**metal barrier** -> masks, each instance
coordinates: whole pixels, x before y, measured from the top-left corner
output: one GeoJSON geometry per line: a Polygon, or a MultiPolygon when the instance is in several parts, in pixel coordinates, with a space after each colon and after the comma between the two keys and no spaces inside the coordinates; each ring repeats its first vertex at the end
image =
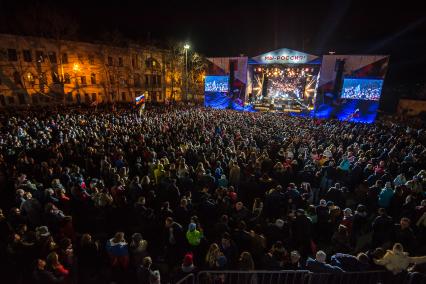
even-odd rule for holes
{"type": "Polygon", "coordinates": [[[391,275],[386,271],[368,271],[364,272],[348,272],[331,274],[325,273],[309,273],[307,277],[307,284],[317,284],[321,283],[336,284],[380,284],[389,283],[391,275]]]}
{"type": "Polygon", "coordinates": [[[187,275],[183,278],[175,283],[176,284],[195,284],[195,275],[192,273],[191,273],[187,275]]]}
{"type": "Polygon", "coordinates": [[[309,271],[302,270],[298,271],[266,271],[256,270],[254,271],[200,271],[197,276],[197,284],[220,284],[225,283],[234,284],[268,284],[277,283],[300,284],[308,283],[307,280],[309,280],[309,271]]]}
{"type": "Polygon", "coordinates": [[[214,271],[200,271],[196,276],[189,277],[189,275],[176,283],[179,284],[267,284],[273,284],[277,283],[290,284],[376,284],[386,284],[390,283],[405,284],[426,283],[426,276],[420,273],[403,273],[395,275],[387,271],[344,272],[332,274],[324,273],[315,273],[305,270],[292,270],[270,271],[255,270],[251,271],[238,271],[232,270],[222,271],[216,270],[214,271]]]}

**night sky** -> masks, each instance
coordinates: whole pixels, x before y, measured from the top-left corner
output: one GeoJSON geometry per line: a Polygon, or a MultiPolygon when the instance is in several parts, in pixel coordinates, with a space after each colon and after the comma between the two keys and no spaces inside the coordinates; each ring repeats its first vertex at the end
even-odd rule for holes
{"type": "Polygon", "coordinates": [[[126,37],[138,40],[152,39],[161,43],[171,39],[188,41],[194,50],[208,56],[233,56],[241,54],[253,56],[278,48],[284,47],[318,55],[333,51],[339,54],[391,54],[388,79],[394,82],[426,82],[426,14],[419,1],[359,1],[355,0],[313,1],[254,1],[224,1],[220,0],[204,1],[148,1],[131,1],[95,2],[76,0],[68,1],[11,1],[0,0],[0,32],[19,32],[19,16],[26,10],[53,10],[70,16],[78,28],[78,36],[83,39],[96,39],[106,31],[117,30],[126,37]]]}

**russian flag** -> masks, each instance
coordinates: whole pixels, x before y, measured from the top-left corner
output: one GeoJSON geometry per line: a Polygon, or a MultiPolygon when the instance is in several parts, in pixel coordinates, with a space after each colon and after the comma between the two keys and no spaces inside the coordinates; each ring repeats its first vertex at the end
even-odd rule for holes
{"type": "Polygon", "coordinates": [[[135,101],[136,105],[144,104],[145,102],[145,95],[143,94],[135,98],[135,101]]]}

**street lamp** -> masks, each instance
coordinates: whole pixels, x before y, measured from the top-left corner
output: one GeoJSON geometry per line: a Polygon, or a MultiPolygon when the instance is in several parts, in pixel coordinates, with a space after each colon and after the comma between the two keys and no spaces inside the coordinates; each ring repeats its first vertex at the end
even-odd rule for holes
{"type": "Polygon", "coordinates": [[[190,47],[189,43],[184,45],[185,55],[185,67],[186,83],[186,87],[185,100],[187,100],[188,92],[188,56],[187,54],[190,47]]]}
{"type": "Polygon", "coordinates": [[[80,71],[80,67],[78,63],[74,63],[73,65],[73,69],[75,82],[75,88],[77,91],[77,95],[76,93],[77,99],[77,103],[80,104],[80,99],[81,101],[79,90],[79,86],[77,77],[77,73],[80,71]]]}

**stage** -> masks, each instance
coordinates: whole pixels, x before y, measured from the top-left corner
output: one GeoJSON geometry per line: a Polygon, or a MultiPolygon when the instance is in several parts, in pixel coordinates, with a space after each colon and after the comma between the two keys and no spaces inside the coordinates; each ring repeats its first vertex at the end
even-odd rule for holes
{"type": "Polygon", "coordinates": [[[323,119],[334,118],[346,121],[369,123],[374,122],[379,106],[381,93],[389,59],[388,55],[328,55],[318,56],[283,48],[250,58],[245,56],[233,57],[208,58],[209,64],[207,75],[205,79],[205,106],[223,109],[233,109],[241,111],[261,111],[289,113],[295,115],[314,117],[323,119]]]}

